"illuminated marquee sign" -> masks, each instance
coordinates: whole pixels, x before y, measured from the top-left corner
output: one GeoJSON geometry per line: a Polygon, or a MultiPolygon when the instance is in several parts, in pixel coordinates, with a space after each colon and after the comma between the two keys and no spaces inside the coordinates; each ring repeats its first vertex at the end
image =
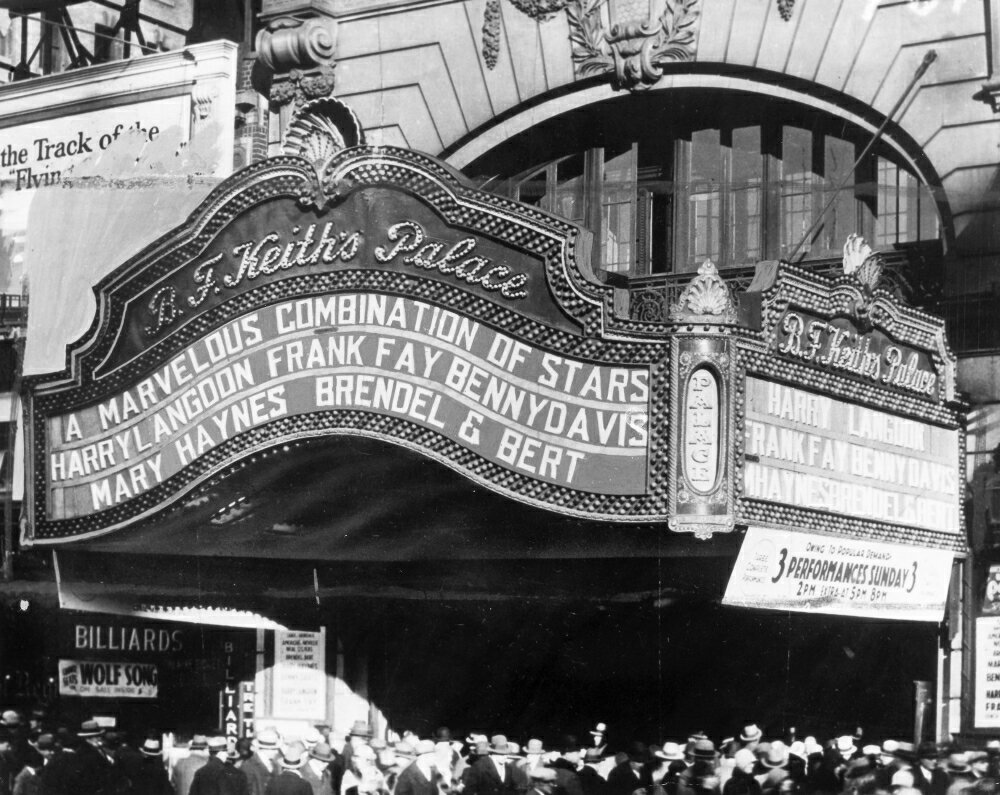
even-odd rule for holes
{"type": "Polygon", "coordinates": [[[774,382],[749,377],[747,384],[747,414],[745,424],[745,464],[744,495],[749,498],[948,533],[960,532],[960,484],[958,480],[959,433],[774,382]]]}
{"type": "MultiPolygon", "coordinates": [[[[295,157],[276,158],[245,170],[217,189],[187,223],[112,274],[98,288],[98,315],[90,335],[72,350],[67,371],[30,380],[28,405],[35,456],[28,539],[43,544],[113,530],[158,513],[211,478],[225,476],[252,454],[299,440],[341,434],[368,435],[413,448],[510,497],[565,513],[631,522],[664,521],[665,498],[650,486],[666,465],[665,446],[668,373],[663,346],[611,312],[612,292],[576,260],[576,227],[520,205],[466,188],[438,162],[406,151],[358,148],[345,150],[326,166],[322,183],[310,163],[295,157]]],[[[692,460],[702,461],[705,452],[691,448],[692,460]]]]}
{"type": "Polygon", "coordinates": [[[771,282],[760,284],[762,337],[741,347],[738,454],[740,497],[737,512],[745,524],[849,535],[868,539],[920,541],[929,545],[964,551],[963,526],[964,463],[961,403],[957,395],[954,357],[946,346],[943,320],[906,306],[878,285],[878,268],[865,269],[866,276],[846,275],[831,279],[782,264],[771,273],[771,282]]]}

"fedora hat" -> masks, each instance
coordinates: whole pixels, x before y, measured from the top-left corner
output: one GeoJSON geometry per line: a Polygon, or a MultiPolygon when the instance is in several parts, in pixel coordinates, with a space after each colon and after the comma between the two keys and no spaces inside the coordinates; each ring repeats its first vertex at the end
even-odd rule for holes
{"type": "Polygon", "coordinates": [[[523,750],[526,755],[541,755],[546,753],[542,740],[534,738],[528,740],[523,750]]]}
{"type": "Polygon", "coordinates": [[[766,767],[772,769],[784,768],[787,764],[788,760],[788,753],[787,749],[783,744],[773,743],[768,749],[766,754],[760,760],[761,764],[766,767]]]}
{"type": "Polygon", "coordinates": [[[657,758],[668,761],[682,761],[684,758],[683,750],[679,744],[675,742],[666,742],[661,749],[655,749],[654,754],[657,758]]]}
{"type": "Polygon", "coordinates": [[[87,720],[82,723],[80,729],[77,733],[77,736],[81,738],[96,737],[103,735],[105,733],[105,729],[99,725],[95,720],[87,720]]]}
{"type": "Polygon", "coordinates": [[[329,763],[335,759],[332,749],[328,743],[320,741],[309,751],[309,756],[320,761],[329,763]]]}
{"type": "Polygon", "coordinates": [[[513,753],[513,750],[505,735],[494,735],[490,741],[488,752],[492,754],[499,754],[508,755],[513,753]]]}
{"type": "Polygon", "coordinates": [[[696,740],[692,743],[688,752],[693,759],[703,761],[713,761],[716,757],[716,750],[713,742],[706,738],[696,740]]]}
{"type": "Polygon", "coordinates": [[[739,738],[741,742],[758,742],[762,737],[762,731],[756,723],[751,723],[744,726],[741,734],[739,738]]]}
{"type": "Polygon", "coordinates": [[[151,757],[158,757],[162,755],[162,745],[160,740],[155,738],[147,738],[139,749],[141,754],[151,757]]]}
{"type": "Polygon", "coordinates": [[[202,734],[194,734],[189,746],[191,750],[202,750],[207,749],[208,745],[207,735],[202,734]]]}
{"type": "Polygon", "coordinates": [[[359,720],[354,722],[349,733],[349,736],[355,736],[371,738],[373,736],[373,732],[369,724],[363,720],[359,720]]]}
{"type": "Polygon", "coordinates": [[[306,761],[306,753],[304,744],[298,741],[291,742],[282,750],[279,760],[281,766],[288,769],[297,769],[302,767],[306,761]]]}
{"type": "Polygon", "coordinates": [[[50,733],[42,733],[37,739],[34,744],[35,749],[40,752],[54,750],[56,749],[56,742],[54,736],[50,733]]]}
{"type": "Polygon", "coordinates": [[[557,749],[562,753],[570,753],[580,751],[581,747],[577,737],[574,735],[567,735],[561,737],[557,749]]]}
{"type": "Polygon", "coordinates": [[[441,726],[436,729],[433,738],[435,742],[447,742],[449,743],[453,741],[452,733],[449,727],[445,726],[441,726]]]}
{"type": "Polygon", "coordinates": [[[929,741],[922,741],[917,748],[917,755],[919,759],[935,759],[939,758],[939,749],[936,742],[928,740],[929,741]]]}
{"type": "Polygon", "coordinates": [[[629,761],[646,763],[651,759],[651,755],[649,749],[644,743],[637,741],[632,741],[625,750],[629,761]]]}

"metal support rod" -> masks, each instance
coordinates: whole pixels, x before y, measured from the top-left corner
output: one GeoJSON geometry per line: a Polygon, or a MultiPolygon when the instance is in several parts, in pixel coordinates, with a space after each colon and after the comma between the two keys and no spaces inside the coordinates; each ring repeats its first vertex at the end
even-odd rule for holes
{"type": "Polygon", "coordinates": [[[812,224],[799,241],[787,259],[791,263],[803,245],[813,234],[822,223],[825,215],[849,180],[854,179],[858,167],[864,161],[881,138],[884,132],[906,100],[917,83],[937,57],[936,51],[932,49],[928,51],[915,71],[913,77],[900,97],[873,135],[852,166],[830,197],[812,224]]]}

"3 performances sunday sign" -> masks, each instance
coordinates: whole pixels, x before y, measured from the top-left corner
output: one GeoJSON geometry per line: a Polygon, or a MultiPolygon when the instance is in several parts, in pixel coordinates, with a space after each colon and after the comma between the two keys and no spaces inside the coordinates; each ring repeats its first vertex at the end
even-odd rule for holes
{"type": "Polygon", "coordinates": [[[29,380],[29,409],[36,456],[29,540],[44,543],[112,530],[158,512],[206,480],[229,472],[250,455],[291,442],[336,434],[368,435],[415,449],[512,498],[566,513],[626,521],[655,522],[665,517],[664,496],[649,486],[665,462],[649,453],[664,446],[668,386],[664,348],[640,336],[611,335],[610,293],[576,257],[577,228],[534,210],[466,188],[436,161],[401,150],[357,148],[341,154],[336,195],[301,158],[276,158],[243,171],[214,192],[186,223],[98,285],[98,314],[90,335],[73,349],[68,371],[29,380]]]}

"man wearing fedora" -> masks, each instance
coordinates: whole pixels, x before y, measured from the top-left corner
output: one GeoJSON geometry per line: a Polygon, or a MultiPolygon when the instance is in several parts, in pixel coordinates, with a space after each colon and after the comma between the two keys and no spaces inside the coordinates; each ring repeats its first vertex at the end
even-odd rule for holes
{"type": "Polygon", "coordinates": [[[512,749],[505,735],[494,735],[491,739],[485,756],[481,756],[463,772],[463,795],[511,795],[516,792],[515,767],[509,760],[512,749]]]}
{"type": "Polygon", "coordinates": [[[158,738],[147,738],[138,749],[141,756],[141,761],[137,767],[133,779],[133,792],[138,793],[148,793],[152,795],[173,795],[173,789],[170,783],[164,764],[162,744],[158,738]]]}
{"type": "Polygon", "coordinates": [[[556,792],[560,795],[583,795],[583,789],[578,774],[578,770],[580,766],[582,749],[575,735],[564,735],[558,746],[559,756],[548,765],[556,771],[556,792]]]}
{"type": "Polygon", "coordinates": [[[609,774],[607,779],[609,795],[631,795],[636,790],[646,787],[649,782],[645,773],[647,763],[652,759],[646,744],[634,740],[625,748],[626,759],[614,767],[609,774]]]}
{"type": "Polygon", "coordinates": [[[329,744],[324,741],[319,741],[308,753],[308,759],[302,770],[302,776],[309,783],[314,795],[339,795],[339,791],[335,793],[332,786],[332,778],[329,765],[337,758],[329,744]]]}
{"type": "Polygon", "coordinates": [[[195,773],[208,762],[208,744],[206,735],[196,733],[192,738],[189,747],[189,755],[185,758],[179,759],[175,767],[173,783],[176,795],[188,795],[195,773]]]}
{"type": "Polygon", "coordinates": [[[112,758],[103,750],[103,737],[106,730],[93,720],[86,720],[76,734],[80,741],[77,751],[80,787],[77,791],[84,795],[96,795],[107,792],[115,792],[114,783],[116,772],[112,758]]]}
{"type": "Polygon", "coordinates": [[[710,792],[719,795],[719,779],[716,772],[717,753],[713,742],[705,737],[701,737],[688,744],[687,755],[691,761],[691,765],[678,776],[677,789],[677,795],[705,795],[710,792]]]}
{"type": "Polygon", "coordinates": [[[542,767],[538,767],[531,770],[529,774],[529,778],[530,788],[527,795],[552,795],[556,787],[556,778],[555,771],[550,768],[542,767]]]}
{"type": "Polygon", "coordinates": [[[402,771],[396,782],[394,795],[438,795],[438,783],[440,775],[436,767],[435,743],[430,740],[420,740],[414,749],[415,757],[402,771]]]}
{"type": "Polygon", "coordinates": [[[306,752],[303,743],[296,741],[287,745],[279,755],[278,759],[280,772],[271,780],[266,791],[266,795],[312,795],[312,789],[307,781],[303,778],[301,770],[306,763],[306,752]]]}
{"type": "Polygon", "coordinates": [[[250,795],[265,795],[268,783],[275,773],[276,767],[276,760],[280,739],[278,732],[273,727],[266,726],[256,733],[254,753],[240,765],[240,769],[246,777],[250,788],[250,795]]]}
{"type": "Polygon", "coordinates": [[[584,753],[583,765],[577,773],[583,795],[608,795],[608,784],[601,772],[601,766],[604,760],[604,755],[602,749],[598,747],[588,747],[584,753]]]}
{"type": "Polygon", "coordinates": [[[249,786],[245,774],[233,765],[227,764],[228,746],[226,738],[222,736],[213,736],[207,740],[208,757],[206,763],[195,772],[188,795],[249,795],[249,786]]]}

